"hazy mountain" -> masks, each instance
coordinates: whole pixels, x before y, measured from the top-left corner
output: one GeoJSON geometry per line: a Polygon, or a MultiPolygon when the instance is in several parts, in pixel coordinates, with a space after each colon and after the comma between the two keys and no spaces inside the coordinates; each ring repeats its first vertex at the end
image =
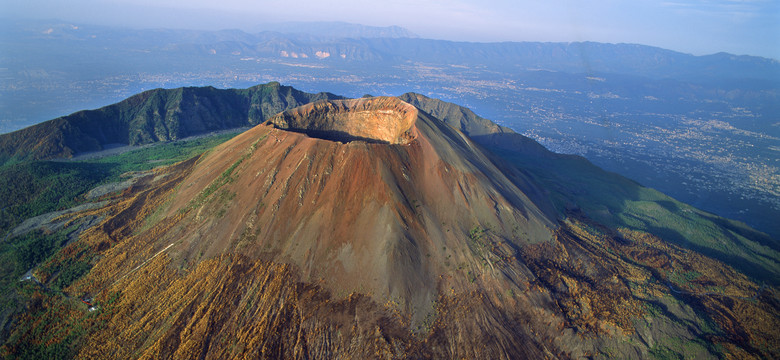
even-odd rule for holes
{"type": "Polygon", "coordinates": [[[476,64],[523,69],[534,69],[566,72],[628,74],[662,79],[693,80],[716,79],[767,79],[777,83],[780,79],[780,64],[777,60],[748,56],[737,56],[724,53],[702,56],[696,56],[644,45],[632,44],[612,44],[588,42],[560,43],[519,42],[495,43],[467,43],[422,39],[368,39],[363,41],[376,51],[418,61],[461,64],[476,64]]]}
{"type": "Polygon", "coordinates": [[[298,52],[313,60],[378,61],[395,62],[412,61],[442,64],[479,65],[497,66],[503,68],[548,70],[572,73],[605,73],[638,75],[652,78],[705,81],[715,79],[763,79],[775,84],[780,80],[780,64],[777,60],[751,56],[740,56],[724,53],[702,56],[696,56],[650,46],[634,44],[612,44],[588,42],[560,43],[524,42],[480,43],[420,39],[402,28],[394,27],[381,28],[345,23],[283,23],[270,25],[255,34],[237,30],[207,31],[158,29],[136,30],[55,22],[31,22],[7,21],[0,39],[9,50],[29,49],[45,44],[55,47],[50,49],[57,52],[59,46],[74,42],[79,48],[96,46],[130,50],[140,50],[163,54],[190,53],[211,54],[211,49],[220,49],[222,54],[240,53],[241,57],[254,56],[280,57],[280,53],[267,51],[271,49],[288,52],[298,52]],[[307,51],[310,46],[331,51],[332,57],[316,56],[315,52],[307,51]],[[342,58],[340,54],[353,54],[342,58]]]}
{"type": "MultiPolygon", "coordinates": [[[[4,355],[93,358],[274,358],[389,357],[412,358],[566,358],[592,356],[628,358],[671,357],[778,357],[776,328],[780,323],[776,287],[780,272],[780,243],[742,224],[703,212],[613,173],[604,172],[581,157],[550,153],[530,139],[488,121],[455,104],[411,93],[400,97],[368,97],[351,100],[320,100],[285,110],[201,155],[138,175],[122,190],[101,196],[105,200],[50,219],[77,238],[66,243],[55,234],[9,238],[12,247],[3,254],[27,254],[25,244],[58,240],[49,256],[31,272],[36,277],[19,284],[18,296],[26,304],[10,328],[4,355]]],[[[179,102],[182,114],[197,110],[209,97],[197,102],[179,102]]],[[[200,121],[199,117],[179,117],[180,128],[200,121]]],[[[225,102],[242,114],[246,104],[225,102]]],[[[136,101],[137,114],[148,105],[136,101]]]]}
{"type": "Polygon", "coordinates": [[[365,38],[417,38],[417,35],[404,28],[397,26],[380,27],[342,22],[282,22],[284,23],[263,24],[256,26],[255,30],[259,32],[266,31],[278,32],[292,34],[306,34],[321,38],[352,38],[356,39],[365,38]]]}

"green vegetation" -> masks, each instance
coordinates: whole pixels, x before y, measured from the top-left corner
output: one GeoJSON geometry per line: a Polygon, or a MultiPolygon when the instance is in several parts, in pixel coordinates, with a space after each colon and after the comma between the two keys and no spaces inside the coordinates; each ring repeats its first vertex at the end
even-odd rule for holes
{"type": "Polygon", "coordinates": [[[685,358],[680,354],[667,347],[659,345],[656,345],[650,349],[650,354],[653,358],[661,360],[674,360],[678,359],[681,360],[685,358]]]}
{"type": "MultiPolygon", "coordinates": [[[[224,171],[193,199],[187,208],[189,209],[201,206],[214,193],[225,185],[234,181],[236,177],[232,175],[239,165],[253,154],[256,149],[258,143],[267,137],[264,135],[253,143],[244,155],[233,163],[229,168],[224,171]]],[[[236,195],[226,192],[220,194],[220,198],[224,200],[229,199],[231,200],[236,195]]]]}
{"type": "Polygon", "coordinates": [[[604,171],[582,158],[576,156],[548,155],[543,157],[529,156],[507,151],[493,150],[514,164],[551,192],[550,197],[560,214],[565,216],[568,211],[580,211],[594,220],[613,228],[623,227],[653,234],[669,242],[691,249],[729,264],[754,278],[777,284],[780,278],[780,244],[766,235],[751,229],[744,224],[712,215],[675,200],[653,189],[644,187],[635,182],[616,174],[604,171]]]}
{"type": "Polygon", "coordinates": [[[193,157],[235,136],[235,132],[211,137],[179,142],[168,143],[93,160],[68,162],[38,161],[17,164],[0,167],[0,199],[5,199],[0,205],[0,233],[4,238],[10,230],[25,219],[53,211],[72,207],[84,201],[81,195],[98,185],[120,181],[122,174],[132,171],[144,171],[167,165],[193,157]]]}
{"type": "MultiPolygon", "coordinates": [[[[60,313],[54,307],[40,307],[32,312],[35,316],[44,320],[62,324],[64,338],[57,338],[50,336],[44,338],[32,340],[29,335],[24,338],[16,337],[9,339],[8,344],[12,344],[11,350],[7,355],[6,359],[72,359],[75,355],[77,345],[84,332],[80,325],[76,331],[74,321],[63,320],[60,313]],[[69,331],[64,329],[74,329],[75,331],[69,331]]],[[[26,321],[19,324],[16,331],[23,334],[45,334],[45,327],[42,322],[38,322],[26,321]]],[[[44,297],[48,301],[51,297],[44,297]]],[[[72,306],[78,306],[74,304],[68,304],[72,306]]],[[[33,293],[33,290],[27,292],[33,293]]]]}
{"type": "Polygon", "coordinates": [[[17,266],[23,270],[31,268],[49,257],[58,249],[65,245],[68,239],[67,229],[53,234],[47,234],[39,230],[36,230],[16,238],[10,246],[14,247],[11,251],[14,255],[17,266]]]}
{"type": "MultiPolygon", "coordinates": [[[[188,159],[232,138],[236,134],[232,133],[186,141],[166,143],[121,154],[88,161],[37,161],[9,164],[0,167],[0,235],[3,240],[0,244],[0,326],[4,324],[21,309],[23,303],[42,298],[63,303],[66,308],[82,306],[78,300],[64,298],[60,291],[87,273],[91,269],[90,256],[68,258],[66,262],[53,264],[49,261],[70,239],[74,228],[67,228],[54,233],[35,231],[16,237],[10,237],[10,231],[26,219],[53,211],[70,208],[86,201],[84,194],[96,186],[122,180],[122,174],[134,171],[144,171],[188,159]],[[33,281],[19,282],[24,273],[40,264],[40,272],[55,275],[48,285],[50,290],[43,289],[33,281]]],[[[75,342],[81,337],[78,324],[67,324],[66,328],[74,330],[53,341],[8,340],[20,346],[12,359],[43,358],[49,359],[71,358],[75,342]]],[[[40,322],[23,324],[31,328],[20,332],[34,334],[36,326],[46,326],[40,322]]],[[[43,318],[58,318],[57,314],[35,314],[43,318]]],[[[43,307],[50,312],[53,307],[43,307]]]]}
{"type": "MultiPolygon", "coordinates": [[[[23,304],[27,302],[33,311],[39,311],[42,307],[34,305],[40,302],[44,292],[46,297],[64,297],[61,293],[51,291],[46,289],[34,280],[19,281],[21,277],[29,270],[52,256],[68,242],[70,230],[65,229],[55,233],[45,233],[37,230],[15,238],[10,242],[0,243],[0,324],[4,324],[9,321],[23,309],[23,304]]],[[[76,331],[65,336],[62,342],[54,342],[48,345],[45,339],[36,339],[40,341],[22,344],[12,358],[25,359],[63,359],[72,358],[72,345],[78,336],[76,331]]],[[[90,267],[88,263],[77,264],[78,268],[70,266],[59,269],[60,275],[52,284],[57,289],[63,288],[86,273],[90,267]]],[[[39,314],[44,321],[59,321],[57,315],[51,312],[51,308],[47,308],[43,314],[39,314]]],[[[25,327],[31,327],[30,332],[35,334],[33,322],[27,322],[20,326],[25,327]]]]}
{"type": "Polygon", "coordinates": [[[189,208],[200,207],[209,197],[223,186],[235,180],[236,179],[232,175],[235,169],[243,162],[246,157],[244,156],[235,162],[218,177],[203,190],[202,190],[189,206],[189,208]]]}
{"type": "Polygon", "coordinates": [[[479,226],[474,226],[469,232],[469,238],[472,242],[477,243],[481,240],[482,236],[485,232],[486,230],[482,228],[479,226]]]}
{"type": "Polygon", "coordinates": [[[673,283],[684,287],[688,286],[690,282],[701,276],[700,272],[692,271],[686,272],[674,272],[668,276],[669,280],[673,283]]]}
{"type": "Polygon", "coordinates": [[[67,230],[51,234],[47,234],[40,231],[34,231],[13,239],[13,242],[6,242],[0,243],[0,295],[0,314],[12,311],[18,306],[14,292],[21,277],[28,271],[51,256],[67,242],[68,237],[67,230]]]}
{"type": "Polygon", "coordinates": [[[85,306],[79,299],[69,297],[61,293],[45,289],[35,284],[27,282],[19,286],[19,293],[30,300],[32,305],[6,343],[0,350],[0,355],[7,359],[71,359],[75,357],[79,348],[83,343],[85,335],[104,329],[107,324],[106,317],[116,311],[115,306],[122,293],[110,293],[105,302],[95,304],[99,310],[87,312],[85,306]]]}
{"type": "Polygon", "coordinates": [[[700,339],[688,340],[677,338],[662,338],[653,346],[649,350],[649,354],[655,359],[673,360],[680,359],[690,359],[699,358],[706,354],[717,354],[718,357],[723,357],[724,355],[722,350],[700,339]]]}
{"type": "MultiPolygon", "coordinates": [[[[236,136],[239,132],[232,132],[213,136],[194,139],[186,141],[163,143],[150,147],[127,152],[122,154],[106,157],[90,161],[87,163],[104,164],[108,164],[113,170],[111,175],[116,175],[131,171],[146,171],[160,166],[164,166],[188,159],[192,157],[200,154],[236,136]]],[[[115,177],[109,181],[117,178],[115,177]]]]}
{"type": "Polygon", "coordinates": [[[84,193],[99,183],[111,173],[109,166],[105,164],[89,163],[49,162],[33,162],[7,166],[0,168],[0,210],[0,234],[5,239],[6,233],[25,219],[53,211],[68,208],[78,204],[78,196],[84,193]]]}

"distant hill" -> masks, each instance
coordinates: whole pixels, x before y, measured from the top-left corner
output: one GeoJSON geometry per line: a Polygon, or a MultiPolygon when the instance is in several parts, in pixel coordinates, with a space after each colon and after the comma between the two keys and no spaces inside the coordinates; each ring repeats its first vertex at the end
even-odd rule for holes
{"type": "Polygon", "coordinates": [[[513,67],[518,70],[534,69],[575,73],[604,73],[637,75],[661,79],[693,80],[734,78],[770,79],[775,82],[780,81],[780,61],[752,56],[740,56],[724,53],[702,56],[697,56],[645,45],[633,44],[616,44],[589,42],[555,43],[531,42],[479,43],[458,42],[424,39],[366,39],[361,41],[365,46],[389,58],[394,57],[436,63],[469,64],[487,64],[501,68],[513,67]]]}
{"type": "Polygon", "coordinates": [[[284,110],[322,99],[336,99],[341,97],[328,93],[308,94],[275,82],[240,90],[234,89],[219,90],[212,87],[165,89],[155,89],[131,97],[121,102],[95,110],[82,111],[0,136],[0,161],[7,161],[12,159],[16,161],[67,158],[79,153],[103,150],[105,146],[117,144],[136,145],[175,140],[208,132],[255,125],[284,110]]]}
{"type": "MultiPolygon", "coordinates": [[[[108,48],[124,51],[138,51],[160,55],[211,54],[214,49],[219,54],[235,54],[242,57],[283,57],[281,52],[305,54],[300,60],[323,61],[366,61],[399,64],[409,61],[439,64],[468,64],[520,70],[534,69],[575,73],[603,73],[645,76],[658,79],[693,80],[732,79],[765,79],[775,83],[780,81],[780,60],[723,53],[698,56],[641,44],[582,42],[504,42],[492,43],[460,42],[419,38],[408,30],[397,26],[377,27],[338,22],[293,22],[262,25],[253,33],[237,30],[204,31],[198,30],[147,29],[134,30],[51,21],[9,21],[1,26],[0,41],[10,49],[49,46],[56,51],[64,45],[66,51],[72,48],[89,49],[94,46],[98,49],[108,48]],[[317,56],[315,51],[328,52],[331,56],[317,56]]],[[[42,59],[29,59],[36,62],[42,59]]]]}
{"type": "Polygon", "coordinates": [[[282,23],[272,23],[260,25],[254,28],[257,31],[269,31],[293,34],[306,34],[320,38],[326,37],[335,38],[417,38],[418,36],[405,28],[397,26],[378,27],[344,22],[284,22],[282,23]]]}

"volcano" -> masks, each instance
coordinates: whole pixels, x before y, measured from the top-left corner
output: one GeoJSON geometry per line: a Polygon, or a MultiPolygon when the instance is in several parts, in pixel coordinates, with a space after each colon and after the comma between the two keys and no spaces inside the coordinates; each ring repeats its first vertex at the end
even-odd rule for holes
{"type": "Polygon", "coordinates": [[[307,281],[324,281],[326,289],[339,293],[368,292],[377,300],[396,299],[416,324],[431,314],[439,281],[449,267],[482,267],[481,262],[494,260],[478,256],[469,235],[476,237],[487,231],[503,246],[513,248],[550,239],[557,225],[551,208],[537,188],[519,172],[503,172],[494,161],[466,136],[396,98],[378,98],[317,102],[281,113],[202,157],[184,182],[185,186],[173,196],[167,216],[192,208],[193,226],[159,239],[161,245],[185,238],[172,250],[188,260],[201,252],[206,256],[240,252],[255,257],[269,252],[275,261],[295,264],[307,281]]]}
{"type": "MultiPolygon", "coordinates": [[[[730,266],[646,232],[596,221],[593,214],[609,220],[610,208],[577,203],[589,190],[550,180],[565,170],[570,177],[587,176],[615,185],[610,196],[624,196],[620,205],[629,204],[628,190],[640,187],[596,172],[576,158],[554,155],[524,137],[482,119],[438,119],[426,111],[477,116],[465,111],[446,111],[444,103],[417,96],[406,96],[414,105],[394,97],[322,100],[286,110],[195,158],[146,174],[104,208],[89,211],[106,218],[50,261],[63,264],[91,253],[92,270],[66,290],[82,299],[93,299],[97,314],[86,317],[90,331],[78,348],[79,358],[301,358],[480,358],[484,359],[613,357],[638,358],[664,354],[672,340],[685,342],[684,355],[699,358],[715,357],[724,349],[738,356],[765,356],[776,353],[774,327],[780,325],[775,296],[730,266]],[[502,151],[522,149],[499,157],[454,127],[487,129],[476,120],[491,125],[482,137],[502,151]]],[[[38,273],[44,284],[62,275],[38,273]]],[[[699,216],[684,207],[685,216],[699,216]]]]}

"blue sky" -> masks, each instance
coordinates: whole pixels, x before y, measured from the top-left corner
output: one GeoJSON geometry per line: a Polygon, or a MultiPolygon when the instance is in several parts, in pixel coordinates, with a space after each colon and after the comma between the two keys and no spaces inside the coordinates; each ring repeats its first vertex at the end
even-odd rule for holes
{"type": "Polygon", "coordinates": [[[427,38],[468,41],[586,41],[639,43],[700,55],[723,51],[738,54],[756,55],[780,59],[780,0],[671,0],[667,1],[627,0],[578,1],[572,0],[481,0],[477,1],[455,0],[345,0],[333,1],[319,0],[271,1],[231,0],[67,0],[0,0],[0,12],[9,16],[31,18],[58,18],[75,22],[143,27],[166,27],[211,29],[238,28],[249,30],[261,23],[288,21],[342,21],[380,26],[399,25],[427,38]]]}

